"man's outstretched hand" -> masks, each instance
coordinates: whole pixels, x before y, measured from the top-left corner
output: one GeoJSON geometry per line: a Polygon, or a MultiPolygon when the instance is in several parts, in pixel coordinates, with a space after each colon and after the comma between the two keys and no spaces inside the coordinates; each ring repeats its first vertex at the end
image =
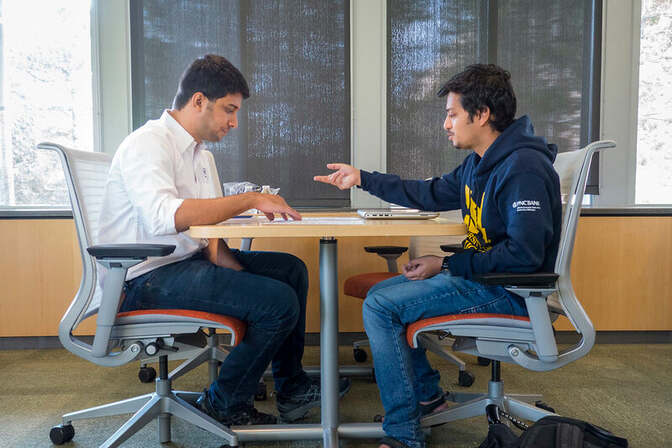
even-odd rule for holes
{"type": "Polygon", "coordinates": [[[348,189],[352,187],[361,185],[360,170],[350,165],[339,163],[332,163],[327,164],[327,168],[333,170],[338,170],[328,175],[318,176],[314,176],[314,181],[316,181],[333,185],[342,190],[348,189]]]}
{"type": "Polygon", "coordinates": [[[423,280],[432,277],[440,272],[443,260],[442,257],[431,255],[426,255],[409,261],[408,263],[403,266],[403,275],[410,280],[423,280]]]}

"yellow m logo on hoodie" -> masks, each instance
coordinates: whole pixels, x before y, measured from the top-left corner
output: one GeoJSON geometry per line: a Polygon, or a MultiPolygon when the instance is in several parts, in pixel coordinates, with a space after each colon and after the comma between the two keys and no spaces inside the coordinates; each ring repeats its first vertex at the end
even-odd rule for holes
{"type": "Polygon", "coordinates": [[[465,202],[467,213],[464,217],[464,221],[467,228],[467,236],[462,246],[467,249],[472,248],[480,252],[485,252],[491,249],[492,245],[487,236],[486,230],[482,224],[482,212],[483,208],[484,194],[480,197],[480,204],[476,202],[472,196],[472,192],[468,185],[465,184],[465,202]]]}

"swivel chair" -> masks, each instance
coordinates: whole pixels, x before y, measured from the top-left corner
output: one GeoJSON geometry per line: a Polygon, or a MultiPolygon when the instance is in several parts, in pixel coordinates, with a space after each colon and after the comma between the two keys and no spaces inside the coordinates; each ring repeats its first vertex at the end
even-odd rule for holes
{"type": "Polygon", "coordinates": [[[445,351],[436,341],[437,336],[450,335],[456,338],[452,349],[492,359],[492,375],[486,394],[451,393],[449,397],[459,405],[423,418],[422,426],[430,426],[486,414],[487,405],[495,405],[515,422],[517,418],[536,421],[545,416],[555,415],[553,409],[539,402],[541,395],[504,394],[500,362],[510,362],[532,371],[547,371],[557,369],[586,355],[595,343],[595,328],[574,292],[570,276],[570,262],[590,164],[594,152],[616,147],[613,141],[597,141],[580,150],[558,154],[554,166],[560,178],[563,207],[562,228],[559,249],[555,265],[555,272],[527,274],[513,273],[495,273],[483,275],[474,279],[484,283],[504,286],[507,290],[524,298],[529,317],[494,314],[465,314],[441,316],[422,320],[408,326],[406,335],[410,347],[424,346],[440,355],[445,351]],[[566,316],[580,337],[577,343],[562,350],[558,349],[552,324],[559,315],[566,316]]]}
{"type": "Polygon", "coordinates": [[[220,329],[231,333],[231,345],[237,345],[244,336],[246,324],[236,319],[218,314],[178,309],[146,310],[118,313],[127,269],[151,256],[164,256],[173,252],[175,246],[152,244],[122,244],[94,245],[103,193],[111,160],[108,154],[77,151],[52,143],[40,143],[37,148],[55,151],[58,155],[65,173],[82,260],[83,274],[79,289],[60,323],[58,335],[63,346],[75,355],[100,366],[115,367],[137,360],[159,357],[160,376],[156,381],[156,392],[63,415],[61,424],[51,428],[50,439],[55,444],[62,444],[74,438],[73,420],[130,413],[135,414],[100,446],[105,447],[117,447],[153,419],[158,418],[159,442],[164,443],[171,440],[171,416],[178,417],[225,439],[230,446],[238,445],[238,436],[228,428],[196,409],[193,405],[201,394],[193,392],[173,391],[167,369],[168,356],[181,350],[180,337],[197,334],[202,328],[220,329]],[[96,330],[92,345],[72,333],[84,319],[96,314],[96,330]],[[108,269],[103,290],[97,287],[97,274],[94,259],[108,269]]]}

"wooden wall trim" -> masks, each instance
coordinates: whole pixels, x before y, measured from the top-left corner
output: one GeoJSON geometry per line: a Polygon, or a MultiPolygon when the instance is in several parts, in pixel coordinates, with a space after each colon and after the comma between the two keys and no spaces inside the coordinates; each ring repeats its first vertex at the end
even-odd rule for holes
{"type": "MultiPolygon", "coordinates": [[[[572,276],[575,290],[598,330],[607,331],[621,331],[672,330],[672,217],[631,216],[623,217],[583,216],[580,221],[572,264],[572,276]]],[[[61,317],[79,287],[81,268],[73,221],[64,219],[26,220],[0,220],[0,280],[4,286],[0,298],[0,337],[55,336],[61,317]]],[[[342,283],[348,276],[363,272],[387,270],[383,259],[362,250],[363,245],[408,245],[410,238],[377,237],[340,238],[338,255],[341,292],[339,306],[341,332],[362,332],[361,300],[343,296],[342,283]]],[[[256,239],[252,248],[258,250],[274,250],[292,253],[303,259],[309,268],[310,282],[307,324],[307,332],[319,332],[318,243],[312,238],[294,239],[256,239]]],[[[431,239],[416,242],[412,254],[427,253],[436,243],[431,239]]],[[[82,324],[78,333],[91,334],[94,328],[94,318],[82,324]]],[[[560,330],[572,329],[567,322],[559,321],[555,326],[560,330]]],[[[406,262],[409,256],[403,255],[399,262],[406,262]]],[[[239,243],[231,240],[232,247],[239,243]]]]}

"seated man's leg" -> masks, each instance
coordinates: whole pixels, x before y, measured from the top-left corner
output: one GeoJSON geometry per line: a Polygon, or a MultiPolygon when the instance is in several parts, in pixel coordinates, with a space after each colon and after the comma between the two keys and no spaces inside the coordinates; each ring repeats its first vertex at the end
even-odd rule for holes
{"type": "Polygon", "coordinates": [[[441,273],[427,280],[409,281],[404,278],[396,278],[383,282],[372,289],[364,302],[363,314],[365,327],[371,346],[378,385],[386,414],[383,427],[387,435],[412,447],[424,447],[424,436],[419,424],[420,414],[418,403],[427,397],[418,397],[418,393],[428,393],[439,385],[424,386],[416,384],[416,372],[424,378],[433,378],[432,371],[422,352],[412,350],[407,344],[405,336],[406,326],[415,321],[440,315],[466,313],[497,313],[521,315],[526,314],[524,303],[500,287],[487,286],[445,273],[441,273]]]}
{"type": "Polygon", "coordinates": [[[302,260],[291,254],[276,252],[254,252],[233,250],[235,255],[248,272],[259,275],[269,277],[287,284],[293,289],[298,299],[299,315],[296,324],[276,353],[272,362],[273,374],[277,393],[289,393],[298,385],[307,382],[308,378],[302,367],[302,360],[305,343],[306,309],[308,286],[308,271],[302,260]]]}
{"type": "Polygon", "coordinates": [[[222,365],[218,379],[212,383],[207,392],[210,403],[219,416],[225,417],[250,412],[251,400],[261,376],[280,346],[296,326],[300,310],[299,300],[293,288],[287,284],[277,280],[244,271],[236,271],[214,265],[200,255],[187,260],[164,266],[128,282],[126,298],[123,305],[124,310],[161,308],[177,308],[211,312],[237,318],[247,323],[247,329],[244,339],[231,352],[222,365]]]}
{"type": "MultiPolygon", "coordinates": [[[[309,378],[303,369],[302,364],[305,343],[306,305],[308,286],[308,274],[305,264],[298,258],[290,254],[274,252],[258,252],[232,251],[247,271],[272,278],[290,285],[297,295],[299,306],[299,316],[296,324],[276,353],[272,362],[272,367],[277,395],[277,404],[280,415],[284,421],[291,422],[302,418],[310,409],[320,405],[321,394],[319,380],[309,378]]],[[[350,384],[348,379],[342,378],[339,383],[339,391],[341,396],[347,392],[350,384]]]]}
{"type": "MultiPolygon", "coordinates": [[[[442,396],[443,392],[439,385],[440,377],[440,373],[436,370],[432,368],[427,359],[425,349],[420,347],[416,349],[411,349],[411,365],[413,366],[414,378],[414,387],[415,397],[419,403],[424,403],[431,402],[442,396]]],[[[378,283],[370,289],[368,295],[372,295],[378,290],[409,282],[402,274],[378,283]]]]}

